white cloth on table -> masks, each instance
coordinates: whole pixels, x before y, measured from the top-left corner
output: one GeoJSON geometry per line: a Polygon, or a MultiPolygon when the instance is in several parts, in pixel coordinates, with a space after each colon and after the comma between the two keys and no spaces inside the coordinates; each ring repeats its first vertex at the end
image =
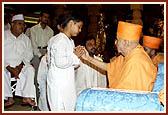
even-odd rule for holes
{"type": "Polygon", "coordinates": [[[34,82],[34,68],[30,65],[30,61],[33,57],[33,53],[30,39],[24,34],[23,33],[16,38],[11,32],[12,31],[8,30],[4,32],[4,89],[5,87],[4,93],[4,97],[12,97],[12,92],[10,83],[11,81],[11,76],[9,71],[5,68],[9,65],[11,67],[15,67],[19,65],[22,61],[25,65],[22,69],[19,75],[19,78],[21,79],[17,79],[17,82],[15,95],[21,96],[24,97],[30,97],[34,98],[36,96],[34,82]]]}
{"type": "Polygon", "coordinates": [[[74,67],[78,66],[80,63],[80,59],[73,53],[75,45],[74,44],[73,40],[69,38],[64,34],[62,33],[60,33],[53,37],[52,37],[48,43],[48,55],[47,55],[49,70],[48,69],[47,84],[47,95],[49,104],[51,111],[56,111],[60,110],[67,111],[74,111],[77,97],[75,88],[74,67]]]}
{"type": "MultiPolygon", "coordinates": [[[[84,89],[96,87],[106,88],[107,84],[106,78],[105,71],[102,70],[98,68],[92,64],[85,61],[86,63],[87,64],[81,63],[79,68],[75,71],[75,79],[76,87],[77,95],[79,95],[84,89]]],[[[102,61],[102,59],[101,58],[94,55],[94,58],[99,60],[102,61]]]]}
{"type": "Polygon", "coordinates": [[[37,81],[39,85],[39,90],[40,94],[38,104],[39,109],[42,111],[49,111],[48,105],[47,102],[47,75],[48,69],[46,60],[46,56],[47,55],[43,56],[39,65],[37,77],[37,81]]]}

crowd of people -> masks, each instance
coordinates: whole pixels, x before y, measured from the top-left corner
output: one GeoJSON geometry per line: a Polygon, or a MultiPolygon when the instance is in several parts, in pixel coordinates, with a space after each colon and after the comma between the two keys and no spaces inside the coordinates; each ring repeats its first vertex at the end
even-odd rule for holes
{"type": "MultiPolygon", "coordinates": [[[[83,40],[85,40],[83,44],[75,46],[73,36],[77,36],[82,31],[82,27],[84,24],[82,17],[76,14],[71,13],[60,15],[57,21],[57,27],[60,32],[54,36],[54,32],[48,25],[48,21],[50,16],[49,12],[44,11],[40,13],[39,23],[28,30],[27,34],[24,34],[25,27],[23,14],[15,14],[10,22],[10,26],[4,32],[4,97],[5,101],[4,106],[7,107],[12,106],[15,102],[11,88],[11,78],[15,78],[17,81],[15,95],[23,97],[23,103],[29,104],[32,106],[38,106],[41,111],[75,111],[75,106],[78,95],[85,89],[96,87],[118,89],[145,91],[152,91],[157,74],[157,68],[159,63],[164,62],[164,56],[156,52],[162,40],[159,38],[152,36],[144,36],[142,46],[139,42],[143,27],[141,25],[120,21],[118,23],[116,40],[115,44],[120,55],[114,58],[108,63],[103,62],[103,60],[95,55],[96,49],[96,41],[93,36],[89,36],[83,40]],[[37,98],[37,101],[33,100],[37,98]]],[[[160,102],[164,105],[163,95],[165,94],[163,89],[160,94],[160,102]]]]}

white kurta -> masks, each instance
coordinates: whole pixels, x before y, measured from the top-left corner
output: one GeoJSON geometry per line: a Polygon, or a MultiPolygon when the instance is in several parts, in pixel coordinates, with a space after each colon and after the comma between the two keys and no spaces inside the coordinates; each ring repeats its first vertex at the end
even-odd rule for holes
{"type": "MultiPolygon", "coordinates": [[[[106,74],[105,71],[104,71],[99,68],[98,68],[92,64],[85,61],[85,62],[80,64],[80,66],[75,72],[75,80],[77,95],[79,95],[84,89],[88,88],[92,88],[97,87],[106,88],[107,84],[106,78],[106,74]],[[87,64],[84,64],[85,63],[87,64]]],[[[98,57],[94,56],[94,58],[99,60],[102,61],[102,59],[98,57]]]]}
{"type": "Polygon", "coordinates": [[[15,95],[21,96],[24,97],[30,97],[34,98],[36,95],[34,83],[34,75],[35,71],[33,67],[30,65],[30,61],[33,57],[33,53],[32,49],[31,42],[28,37],[24,34],[22,34],[18,37],[17,38],[12,34],[10,30],[8,30],[4,32],[4,89],[5,87],[4,94],[5,96],[3,97],[12,97],[11,83],[11,77],[10,73],[6,68],[8,65],[12,67],[16,67],[17,66],[23,61],[25,65],[22,69],[19,75],[19,78],[21,79],[17,79],[17,82],[15,95]]]}
{"type": "Polygon", "coordinates": [[[74,49],[74,44],[73,40],[69,39],[65,34],[61,33],[60,33],[53,37],[52,37],[48,43],[48,56],[47,54],[48,61],[49,71],[48,69],[47,84],[47,93],[48,101],[52,112],[53,111],[60,111],[58,110],[72,111],[75,109],[76,99],[77,99],[75,87],[74,74],[74,67],[75,67],[80,64],[80,61],[77,56],[73,53],[74,49]]]}
{"type": "Polygon", "coordinates": [[[38,104],[39,109],[42,111],[49,111],[48,105],[47,102],[47,77],[48,69],[46,59],[47,57],[45,56],[47,55],[43,56],[39,65],[37,77],[37,81],[39,85],[39,90],[40,94],[38,104]]]}

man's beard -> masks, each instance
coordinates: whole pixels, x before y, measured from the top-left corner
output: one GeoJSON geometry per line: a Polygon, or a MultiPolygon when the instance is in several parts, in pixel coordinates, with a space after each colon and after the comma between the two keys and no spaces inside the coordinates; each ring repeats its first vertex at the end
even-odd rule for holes
{"type": "Polygon", "coordinates": [[[47,22],[43,22],[41,23],[47,25],[49,23],[47,22]]]}
{"type": "Polygon", "coordinates": [[[94,48],[90,50],[93,52],[89,52],[89,54],[92,58],[95,54],[95,51],[97,49],[94,48]],[[94,51],[92,51],[93,49],[94,51]]]}

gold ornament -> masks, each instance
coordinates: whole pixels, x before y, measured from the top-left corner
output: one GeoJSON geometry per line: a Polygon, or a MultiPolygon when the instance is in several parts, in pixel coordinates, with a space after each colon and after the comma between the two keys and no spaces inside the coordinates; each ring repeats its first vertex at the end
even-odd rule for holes
{"type": "Polygon", "coordinates": [[[98,30],[96,40],[97,53],[101,54],[103,52],[105,48],[106,42],[106,35],[105,28],[109,27],[107,26],[109,25],[104,25],[104,14],[102,13],[100,13],[99,17],[100,15],[100,19],[98,23],[98,30]]]}

